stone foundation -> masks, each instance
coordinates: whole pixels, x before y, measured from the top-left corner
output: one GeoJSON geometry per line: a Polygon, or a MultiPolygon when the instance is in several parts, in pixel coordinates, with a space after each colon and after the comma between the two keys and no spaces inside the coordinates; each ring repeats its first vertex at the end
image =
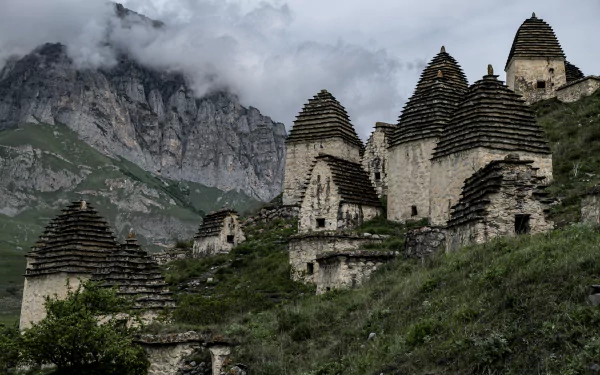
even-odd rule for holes
{"type": "Polygon", "coordinates": [[[568,103],[577,101],[583,97],[592,95],[596,91],[600,88],[600,77],[596,76],[589,76],[562,86],[556,90],[556,96],[559,101],[568,103]]]}
{"type": "Polygon", "coordinates": [[[135,341],[139,344],[146,350],[150,364],[148,375],[166,375],[201,374],[200,369],[206,374],[220,375],[225,373],[225,369],[229,364],[229,357],[231,350],[232,343],[225,342],[220,340],[216,341],[208,335],[191,331],[186,333],[176,334],[152,335],[142,335],[135,341]],[[212,364],[201,366],[198,362],[192,366],[190,361],[186,359],[193,355],[208,350],[210,354],[212,364]],[[207,370],[210,366],[211,370],[207,370]]]}
{"type": "Polygon", "coordinates": [[[300,281],[306,283],[316,283],[319,272],[319,265],[316,260],[318,254],[325,254],[352,250],[356,250],[367,244],[372,243],[382,242],[383,237],[374,235],[368,237],[363,235],[337,232],[321,232],[294,236],[290,239],[289,248],[289,254],[291,269],[291,276],[294,281],[300,281]]]}
{"type": "Polygon", "coordinates": [[[405,256],[409,258],[425,258],[445,249],[446,241],[446,230],[442,227],[435,227],[425,226],[423,227],[409,230],[406,235],[405,244],[405,256]]]}
{"type": "Polygon", "coordinates": [[[328,291],[339,289],[346,289],[358,287],[368,280],[373,272],[396,256],[391,252],[362,250],[351,251],[328,253],[318,255],[316,259],[319,271],[316,284],[317,284],[316,294],[322,294],[328,291]]]}

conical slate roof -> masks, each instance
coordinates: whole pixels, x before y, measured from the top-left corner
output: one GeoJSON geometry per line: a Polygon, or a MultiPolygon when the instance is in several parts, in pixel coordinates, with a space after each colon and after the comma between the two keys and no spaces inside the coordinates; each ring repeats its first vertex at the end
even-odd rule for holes
{"type": "Polygon", "coordinates": [[[363,149],[363,145],[350,121],[347,113],[345,109],[335,98],[332,94],[325,90],[322,90],[306,103],[294,122],[294,125],[287,138],[286,143],[310,140],[317,140],[334,137],[340,137],[348,142],[357,146],[363,149]]]}
{"type": "Polygon", "coordinates": [[[398,126],[391,137],[390,146],[394,146],[403,143],[428,138],[439,137],[448,122],[450,117],[468,86],[467,80],[461,68],[453,57],[447,53],[443,46],[441,52],[435,56],[428,66],[423,72],[414,94],[406,104],[399,118],[398,126]]]}
{"type": "Polygon", "coordinates": [[[537,18],[534,12],[532,17],[526,20],[519,28],[516,34],[506,63],[505,70],[508,69],[508,66],[513,58],[559,59],[564,59],[565,55],[551,26],[542,20],[537,18]]]}
{"type": "Polygon", "coordinates": [[[423,71],[421,75],[414,94],[418,94],[421,90],[436,82],[440,71],[447,80],[450,85],[457,89],[467,90],[468,86],[468,81],[462,69],[456,60],[448,53],[443,45],[440,51],[429,63],[423,71]]]}
{"type": "Polygon", "coordinates": [[[229,209],[223,209],[206,215],[201,226],[200,226],[195,238],[218,236],[220,234],[223,227],[223,222],[225,218],[231,215],[237,216],[237,212],[233,210],[229,209]]]}
{"type": "Polygon", "coordinates": [[[27,276],[62,272],[73,273],[93,273],[108,254],[116,250],[119,246],[107,224],[92,206],[83,202],[74,202],[61,212],[64,212],[53,220],[48,226],[38,242],[27,255],[30,259],[29,266],[26,271],[27,276]]]}
{"type": "Polygon", "coordinates": [[[567,61],[565,61],[566,78],[567,82],[567,83],[576,81],[580,79],[585,77],[582,71],[576,66],[567,61]]]}
{"type": "Polygon", "coordinates": [[[36,244],[27,255],[29,261],[25,276],[30,277],[63,272],[70,274],[87,274],[94,280],[103,282],[104,286],[117,286],[117,294],[122,295],[136,296],[136,306],[142,308],[159,309],[174,304],[167,286],[158,268],[158,264],[143,250],[137,245],[137,241],[131,236],[123,246],[117,243],[108,225],[91,205],[84,201],[72,203],[56,218],[50,223],[36,244]]]}
{"type": "MultiPolygon", "coordinates": [[[[367,173],[360,164],[352,162],[333,156],[324,154],[320,154],[313,163],[313,167],[320,160],[324,160],[331,169],[333,182],[341,199],[341,203],[346,203],[363,205],[376,207],[380,207],[381,203],[367,173]]],[[[310,176],[305,185],[301,195],[301,200],[303,200],[310,180],[310,176]]]]}
{"type": "Polygon", "coordinates": [[[537,124],[532,111],[519,96],[498,80],[490,65],[488,74],[471,86],[452,117],[445,132],[440,139],[433,153],[433,158],[439,157],[479,147],[512,151],[520,151],[544,154],[550,154],[550,150],[541,127],[537,124]]]}

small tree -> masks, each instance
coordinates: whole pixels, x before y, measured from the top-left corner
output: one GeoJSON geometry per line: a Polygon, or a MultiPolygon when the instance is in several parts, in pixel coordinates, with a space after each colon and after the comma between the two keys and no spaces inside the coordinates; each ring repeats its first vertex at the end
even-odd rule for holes
{"type": "Polygon", "coordinates": [[[20,357],[19,350],[20,334],[17,326],[10,327],[0,324],[0,373],[7,374],[18,365],[20,357]]]}
{"type": "Polygon", "coordinates": [[[127,323],[128,319],[134,316],[131,312],[132,302],[117,295],[115,289],[102,288],[98,283],[88,281],[79,286],[76,290],[69,289],[67,299],[47,298],[45,304],[47,316],[24,333],[20,344],[23,361],[33,366],[56,365],[55,375],[85,374],[92,375],[116,374],[130,375],[147,374],[148,362],[143,348],[133,343],[132,338],[135,328],[130,328],[127,323]]]}

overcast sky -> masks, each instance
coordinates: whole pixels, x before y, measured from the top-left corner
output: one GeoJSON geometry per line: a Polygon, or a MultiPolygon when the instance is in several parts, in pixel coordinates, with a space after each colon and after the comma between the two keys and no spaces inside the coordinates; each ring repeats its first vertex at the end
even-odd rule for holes
{"type": "MultiPolygon", "coordinates": [[[[503,69],[516,31],[522,22],[534,12],[552,26],[569,60],[588,74],[600,74],[600,50],[595,39],[600,33],[600,0],[565,1],[561,0],[429,0],[412,1],[392,0],[266,0],[125,0],[124,6],[168,24],[169,31],[160,35],[138,30],[116,33],[111,42],[126,45],[138,60],[155,67],[181,70],[190,77],[199,96],[215,88],[226,87],[240,96],[243,105],[255,107],[290,128],[295,116],[307,100],[322,89],[328,89],[345,106],[361,138],[368,137],[376,120],[395,123],[404,103],[411,94],[425,64],[445,45],[447,50],[462,66],[471,84],[484,75],[490,62],[504,81],[503,69]]],[[[104,35],[101,16],[105,10],[103,0],[0,0],[0,62],[9,55],[23,52],[44,41],[66,43],[74,59],[84,66],[111,65],[111,53],[97,46],[104,35]]]]}

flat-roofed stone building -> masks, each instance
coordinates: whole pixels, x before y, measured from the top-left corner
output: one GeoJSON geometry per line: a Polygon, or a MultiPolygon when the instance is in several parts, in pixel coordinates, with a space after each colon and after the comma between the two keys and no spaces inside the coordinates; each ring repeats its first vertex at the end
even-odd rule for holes
{"type": "Polygon", "coordinates": [[[387,211],[388,220],[403,221],[429,217],[429,190],[432,153],[451,116],[468,86],[466,77],[456,60],[442,47],[440,53],[436,55],[422,73],[414,93],[405,106],[390,140],[387,211]]]}
{"type": "Polygon", "coordinates": [[[547,184],[552,178],[552,156],[542,128],[537,124],[532,111],[519,96],[498,80],[491,66],[488,66],[488,74],[471,86],[458,106],[435,148],[432,157],[430,192],[430,224],[434,226],[444,226],[450,218],[450,208],[458,202],[465,180],[492,161],[504,159],[508,154],[517,153],[525,160],[531,160],[534,167],[538,169],[538,175],[546,178],[547,184]]]}
{"type": "Polygon", "coordinates": [[[118,286],[117,293],[124,296],[136,296],[135,307],[143,310],[142,317],[150,319],[167,307],[174,306],[171,294],[156,264],[146,252],[139,248],[134,238],[129,238],[125,244],[117,243],[108,225],[90,204],[83,201],[73,203],[66,208],[49,224],[37,243],[26,256],[27,260],[20,323],[20,329],[26,329],[46,316],[44,297],[56,295],[60,298],[66,298],[68,289],[67,280],[71,288],[76,289],[82,281],[92,279],[100,282],[107,287],[118,286]]]}
{"type": "Polygon", "coordinates": [[[455,250],[465,245],[475,243],[479,244],[487,242],[496,237],[529,233],[534,234],[548,231],[553,229],[553,223],[546,218],[551,200],[545,190],[545,176],[538,175],[538,168],[533,167],[534,162],[530,160],[520,160],[519,154],[510,154],[503,160],[496,160],[491,162],[470,177],[465,181],[460,200],[452,207],[451,218],[448,223],[446,234],[446,250],[455,250]]]}
{"type": "Polygon", "coordinates": [[[303,233],[311,231],[334,231],[354,228],[382,214],[382,206],[366,172],[359,163],[354,162],[330,155],[321,155],[316,157],[307,182],[300,194],[301,201],[299,217],[298,232],[303,233]]]}
{"type": "Polygon", "coordinates": [[[211,213],[205,216],[204,220],[197,233],[193,245],[193,253],[194,257],[210,256],[229,253],[233,247],[245,241],[245,237],[237,212],[230,209],[224,209],[211,213]]]}
{"type": "Polygon", "coordinates": [[[364,151],[364,147],[348,117],[346,110],[335,98],[331,93],[323,90],[307,102],[297,117],[286,141],[286,161],[284,181],[283,205],[300,205],[300,196],[314,160],[321,153],[337,156],[356,163],[360,163],[364,151]]]}
{"type": "Polygon", "coordinates": [[[367,141],[365,146],[365,150],[362,161],[363,169],[367,172],[372,183],[379,197],[387,196],[389,167],[388,156],[389,139],[394,131],[396,125],[380,122],[376,122],[375,129],[367,141]]]}

